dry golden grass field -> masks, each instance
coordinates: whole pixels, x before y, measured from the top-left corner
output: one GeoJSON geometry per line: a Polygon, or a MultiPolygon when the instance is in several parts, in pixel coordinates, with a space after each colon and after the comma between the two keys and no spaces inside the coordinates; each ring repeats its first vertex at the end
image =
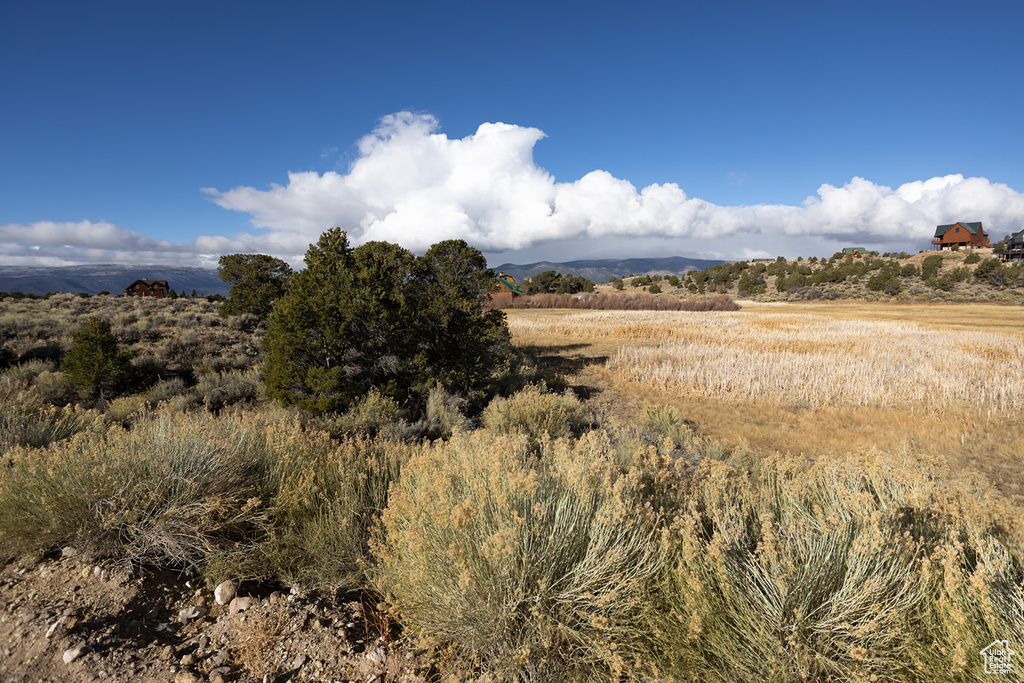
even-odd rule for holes
{"type": "Polygon", "coordinates": [[[781,452],[812,459],[873,448],[948,463],[954,471],[980,471],[1017,506],[1024,507],[1024,307],[993,304],[902,304],[862,302],[746,303],[739,312],[507,311],[514,339],[568,374],[570,383],[587,388],[593,405],[613,413],[635,411],[650,403],[673,405],[703,436],[762,452],[781,452]]]}

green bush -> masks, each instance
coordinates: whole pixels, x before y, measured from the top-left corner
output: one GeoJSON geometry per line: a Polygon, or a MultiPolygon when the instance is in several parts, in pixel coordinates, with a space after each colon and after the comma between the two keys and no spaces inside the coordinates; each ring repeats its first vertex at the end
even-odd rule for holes
{"type": "Polygon", "coordinates": [[[345,233],[337,229],[326,232],[306,254],[307,268],[294,276],[288,291],[275,305],[264,341],[265,362],[263,368],[268,396],[286,405],[295,404],[304,409],[319,412],[340,412],[373,388],[404,406],[416,405],[436,382],[462,395],[483,396],[494,389],[496,375],[513,353],[503,312],[483,310],[492,276],[481,253],[458,240],[435,244],[419,259],[397,245],[374,241],[350,250],[345,233]]]}
{"type": "Polygon", "coordinates": [[[283,296],[292,271],[287,263],[279,259],[263,254],[232,254],[221,256],[219,260],[218,275],[223,281],[230,283],[229,296],[220,306],[220,315],[224,317],[242,315],[249,315],[261,320],[268,317],[275,302],[283,296]]]}
{"type": "Polygon", "coordinates": [[[972,251],[963,261],[964,264],[972,264],[977,263],[982,259],[977,251],[972,251]]]}
{"type": "Polygon", "coordinates": [[[936,277],[942,266],[943,260],[942,255],[934,254],[926,257],[922,260],[921,267],[921,278],[926,281],[936,277]]]}
{"type": "Polygon", "coordinates": [[[92,317],[85,320],[74,335],[72,346],[64,358],[61,368],[72,386],[84,393],[101,397],[108,393],[116,393],[125,389],[131,381],[132,369],[129,355],[121,350],[108,322],[98,317],[92,317]]]}

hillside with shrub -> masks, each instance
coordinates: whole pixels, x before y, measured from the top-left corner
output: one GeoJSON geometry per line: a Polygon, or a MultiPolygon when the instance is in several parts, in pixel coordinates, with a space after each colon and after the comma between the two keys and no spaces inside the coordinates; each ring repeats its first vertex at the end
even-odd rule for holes
{"type": "MultiPolygon", "coordinates": [[[[846,299],[916,301],[991,301],[1018,303],[1024,301],[1024,264],[1005,264],[994,257],[992,249],[919,252],[914,255],[891,253],[882,255],[848,256],[838,253],[828,258],[811,257],[788,260],[781,257],[773,261],[739,261],[689,273],[665,291],[683,295],[729,294],[737,298],[770,301],[826,299],[846,299]]],[[[664,280],[655,280],[656,275],[627,279],[628,286],[664,288],[664,280]]]]}

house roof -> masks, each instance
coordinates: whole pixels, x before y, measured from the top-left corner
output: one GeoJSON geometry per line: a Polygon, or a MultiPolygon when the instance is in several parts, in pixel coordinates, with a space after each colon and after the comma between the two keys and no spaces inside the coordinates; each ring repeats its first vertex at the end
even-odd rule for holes
{"type": "Polygon", "coordinates": [[[526,294],[513,283],[515,282],[510,282],[509,280],[502,276],[498,276],[499,285],[503,286],[514,294],[519,295],[523,295],[526,294]]]}
{"type": "Polygon", "coordinates": [[[935,237],[940,237],[945,234],[946,231],[958,225],[965,228],[969,233],[974,234],[983,229],[982,226],[982,222],[956,222],[958,223],[937,226],[935,234],[935,237]]]}
{"type": "Polygon", "coordinates": [[[1009,244],[1024,244],[1024,230],[1022,230],[1012,235],[1008,241],[1009,244]]]}
{"type": "Polygon", "coordinates": [[[843,249],[843,253],[851,254],[855,252],[862,252],[860,253],[866,252],[866,248],[862,247],[848,247],[843,249]]]}

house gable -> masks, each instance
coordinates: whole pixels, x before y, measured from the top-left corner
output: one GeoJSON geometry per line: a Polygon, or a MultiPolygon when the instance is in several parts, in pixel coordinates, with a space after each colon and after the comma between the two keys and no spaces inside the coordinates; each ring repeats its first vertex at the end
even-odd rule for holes
{"type": "Polygon", "coordinates": [[[939,250],[955,246],[976,247],[987,247],[991,245],[980,221],[978,222],[958,222],[953,224],[941,225],[936,227],[935,235],[932,241],[933,249],[939,250]]]}

